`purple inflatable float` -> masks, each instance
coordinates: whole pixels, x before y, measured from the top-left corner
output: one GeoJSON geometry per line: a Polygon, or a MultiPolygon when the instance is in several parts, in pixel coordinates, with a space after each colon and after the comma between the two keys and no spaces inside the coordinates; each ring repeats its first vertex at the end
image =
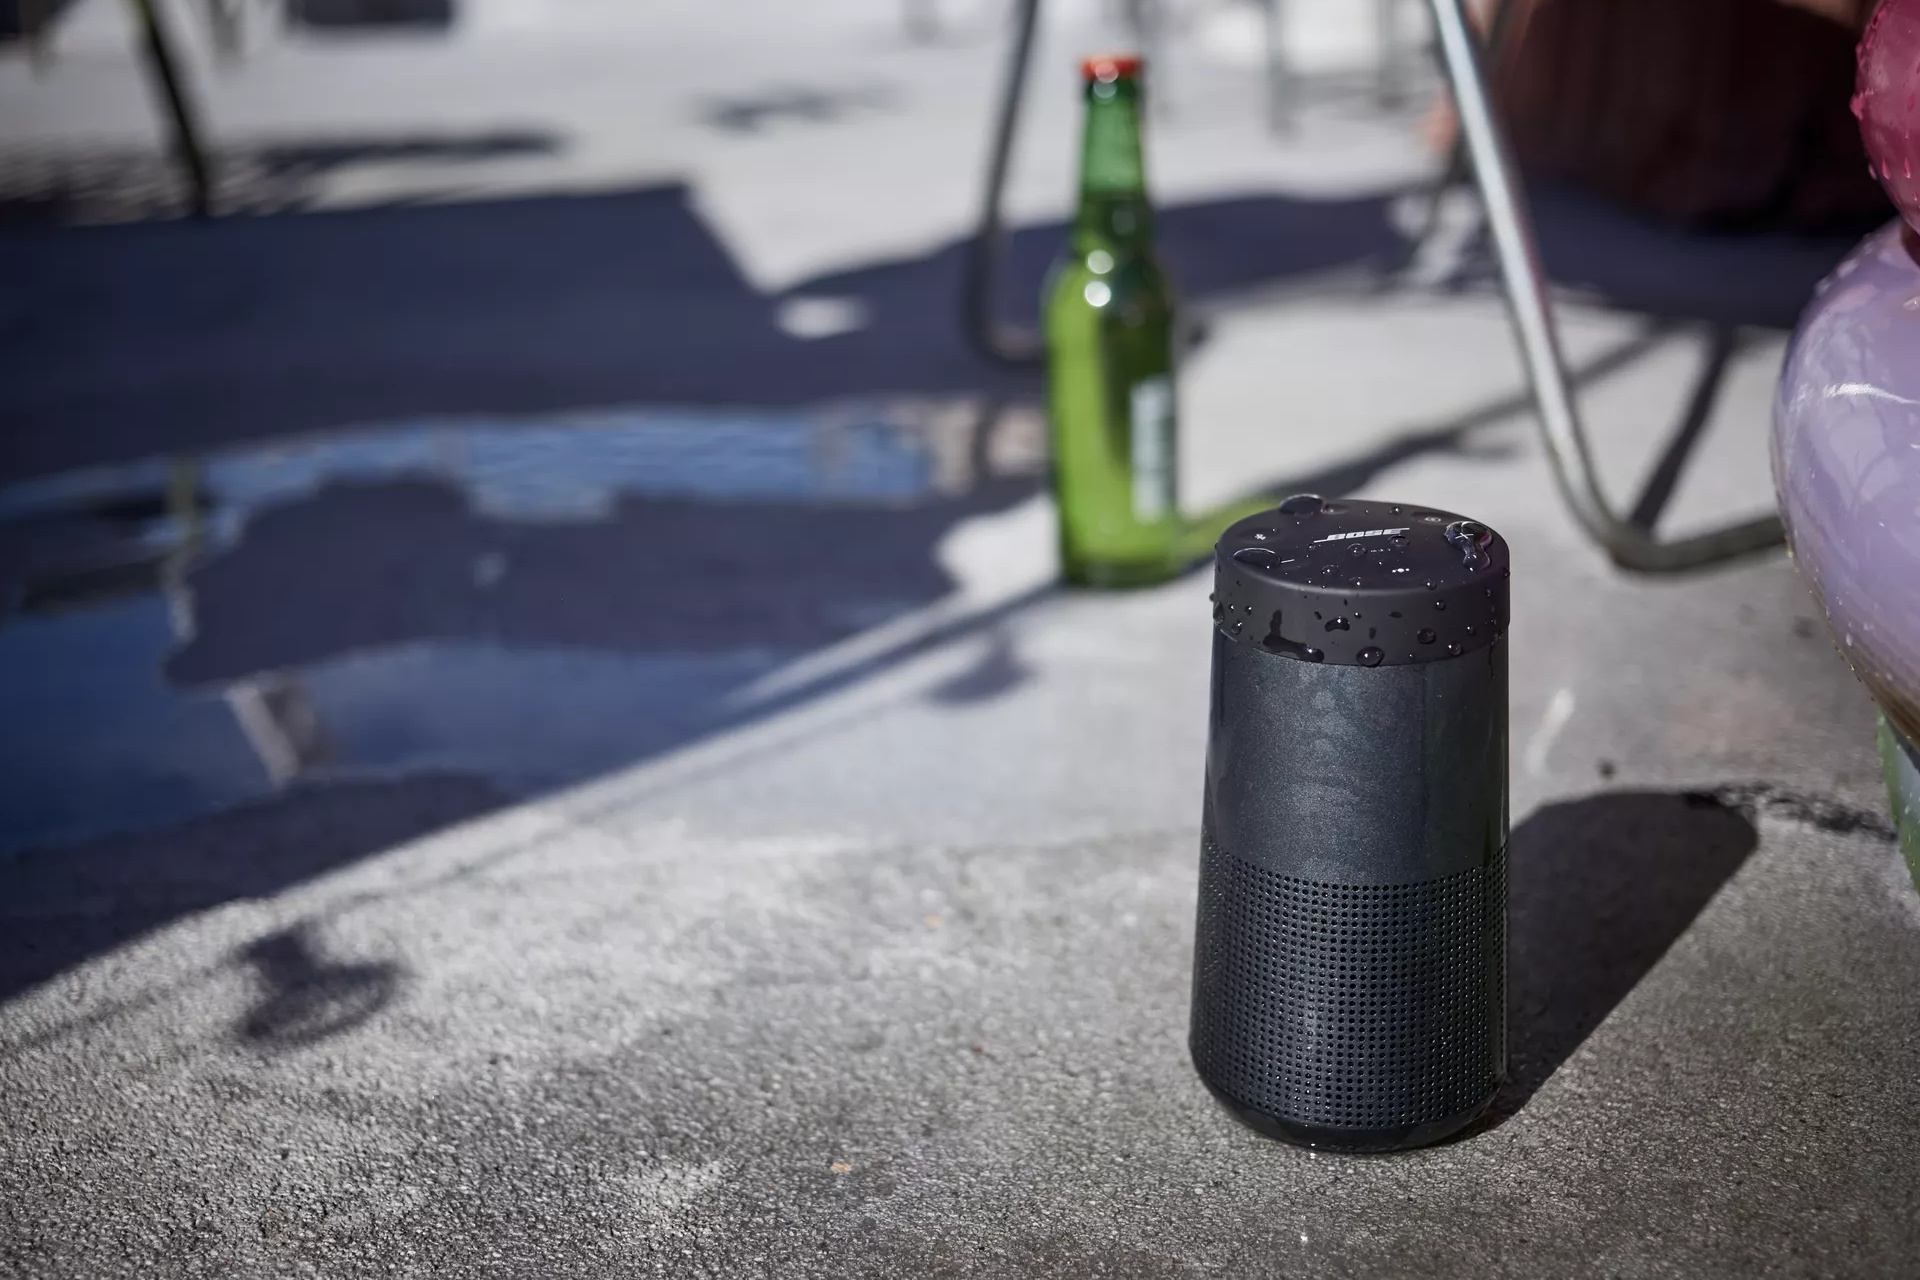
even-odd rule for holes
{"type": "Polygon", "coordinates": [[[1874,169],[1904,217],[1869,237],[1822,285],[1798,325],[1782,376],[1775,416],[1773,464],[1781,512],[1795,560],[1824,608],[1836,643],[1882,710],[1881,747],[1901,845],[1920,884],[1920,629],[1920,141],[1920,0],[1884,0],[1862,40],[1856,109],[1874,169]]]}

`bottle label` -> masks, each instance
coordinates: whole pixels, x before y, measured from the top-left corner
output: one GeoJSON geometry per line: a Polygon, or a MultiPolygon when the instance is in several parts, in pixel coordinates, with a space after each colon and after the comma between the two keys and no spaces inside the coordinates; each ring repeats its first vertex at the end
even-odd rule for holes
{"type": "Polygon", "coordinates": [[[1130,392],[1132,497],[1133,516],[1138,522],[1157,522],[1170,516],[1176,508],[1174,485],[1174,389],[1171,377],[1160,375],[1134,383],[1130,392]]]}

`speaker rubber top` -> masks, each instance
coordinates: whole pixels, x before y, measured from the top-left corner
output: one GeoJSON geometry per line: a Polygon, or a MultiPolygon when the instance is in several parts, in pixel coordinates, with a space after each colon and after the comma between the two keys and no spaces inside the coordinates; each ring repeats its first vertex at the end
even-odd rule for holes
{"type": "Polygon", "coordinates": [[[1425,506],[1298,495],[1228,528],[1216,546],[1214,621],[1226,638],[1300,661],[1369,667],[1414,664],[1460,656],[1494,643],[1508,625],[1510,564],[1507,543],[1490,528],[1467,517],[1425,506]]]}

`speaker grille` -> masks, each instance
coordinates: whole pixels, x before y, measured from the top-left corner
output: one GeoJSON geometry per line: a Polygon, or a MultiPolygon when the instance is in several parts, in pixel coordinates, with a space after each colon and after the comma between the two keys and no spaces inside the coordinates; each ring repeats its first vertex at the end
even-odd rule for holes
{"type": "Polygon", "coordinates": [[[1212,1086],[1243,1106],[1304,1125],[1333,1129],[1388,1130],[1446,1119],[1480,1102],[1499,1080],[1505,1060],[1505,851],[1490,865],[1415,884],[1354,886],[1319,883],[1273,873],[1220,848],[1203,836],[1191,1048],[1198,1068],[1212,1086]]]}

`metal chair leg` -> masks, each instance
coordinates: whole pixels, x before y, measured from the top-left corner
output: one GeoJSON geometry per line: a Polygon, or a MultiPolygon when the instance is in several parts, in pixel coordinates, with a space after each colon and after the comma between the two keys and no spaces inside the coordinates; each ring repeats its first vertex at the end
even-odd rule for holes
{"type": "Polygon", "coordinates": [[[210,214],[212,180],[207,156],[192,106],[187,96],[165,22],[151,0],[132,0],[141,29],[146,56],[164,97],[171,120],[175,150],[186,171],[190,192],[191,210],[197,218],[210,214]]]}
{"type": "Polygon", "coordinates": [[[1124,0],[1125,23],[1135,42],[1135,49],[1146,61],[1148,67],[1155,70],[1154,91],[1146,100],[1145,109],[1156,117],[1164,115],[1167,103],[1165,65],[1162,56],[1166,14],[1162,0],[1124,0]]]}
{"type": "Polygon", "coordinates": [[[230,63],[239,60],[244,44],[242,9],[240,0],[204,0],[208,25],[216,56],[224,62],[230,63]]]}
{"type": "Polygon", "coordinates": [[[1452,88],[1462,135],[1475,171],[1500,267],[1516,337],[1531,383],[1545,444],[1558,486],[1581,527],[1623,568],[1654,572],[1684,571],[1773,546],[1784,540],[1779,517],[1770,515],[1678,541],[1662,542],[1613,513],[1599,486],[1587,440],[1569,387],[1532,225],[1507,139],[1493,112],[1478,46],[1460,0],[1430,0],[1442,58],[1452,88]]]}
{"type": "Polygon", "coordinates": [[[1264,0],[1263,7],[1267,88],[1268,124],[1274,134],[1290,133],[1296,121],[1296,83],[1285,45],[1285,0],[1264,0]]]}
{"type": "Polygon", "coordinates": [[[30,63],[36,73],[43,72],[51,61],[51,44],[49,36],[50,17],[48,0],[18,0],[17,13],[21,34],[25,42],[30,63]]]}
{"type": "Polygon", "coordinates": [[[1375,19],[1377,54],[1375,73],[1375,101],[1380,108],[1388,110],[1398,107],[1403,99],[1400,80],[1403,58],[1399,9],[1400,0],[1375,0],[1375,19]]]}
{"type": "Polygon", "coordinates": [[[992,140],[983,200],[976,232],[965,259],[962,289],[963,323],[966,334],[982,355],[1004,363],[1023,366],[1040,363],[1045,351],[1037,333],[1004,325],[996,315],[997,283],[1004,255],[1005,231],[1002,218],[1004,189],[1020,113],[1040,0],[1016,0],[1014,15],[1015,35],[1007,63],[992,140]]]}
{"type": "Polygon", "coordinates": [[[906,0],[904,11],[904,22],[907,38],[914,43],[931,43],[942,35],[942,21],[938,0],[906,0]]]}

